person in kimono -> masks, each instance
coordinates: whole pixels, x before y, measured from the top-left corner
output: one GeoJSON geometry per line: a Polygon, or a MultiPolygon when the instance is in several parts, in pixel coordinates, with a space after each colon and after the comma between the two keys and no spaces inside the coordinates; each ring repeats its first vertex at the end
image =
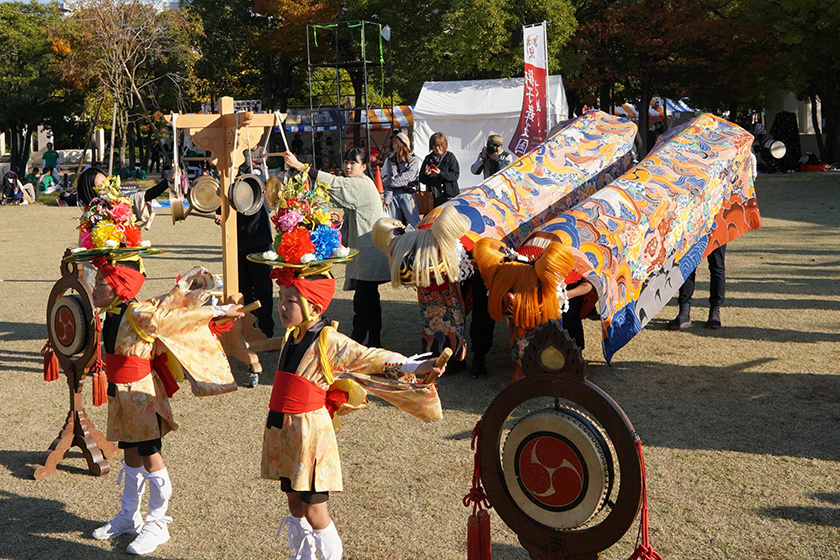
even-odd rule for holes
{"type": "Polygon", "coordinates": [[[430,372],[441,374],[445,366],[436,367],[434,358],[422,361],[382,349],[365,347],[339,332],[323,315],[335,293],[335,280],[326,274],[308,276],[299,269],[277,268],[271,272],[279,287],[279,318],[287,329],[272,390],[263,443],[261,477],[280,481],[282,491],[286,493],[290,513],[278,530],[278,536],[287,524],[289,543],[295,558],[341,559],[343,552],[342,542],[328,512],[327,503],[329,493],[343,490],[342,476],[334,425],[340,415],[364,407],[368,391],[424,421],[441,419],[441,406],[434,384],[416,383],[430,372]]]}
{"type": "Polygon", "coordinates": [[[105,540],[126,534],[138,534],[127,549],[128,554],[147,555],[170,538],[168,527],[173,519],[166,514],[173,487],[161,452],[163,435],[177,428],[168,399],[178,388],[176,378],[181,376],[183,366],[191,382],[193,393],[200,396],[224,393],[235,390],[236,385],[221,345],[211,329],[226,330],[222,325],[216,326],[215,318],[237,318],[243,316],[238,305],[216,307],[202,305],[210,297],[206,290],[215,286],[215,279],[204,269],[197,266],[180,277],[171,292],[162,298],[139,302],[135,299],[145,279],[137,260],[112,262],[101,256],[93,261],[98,269],[92,295],[94,305],[106,314],[102,329],[106,372],[108,383],[108,440],[116,441],[124,453],[123,468],[117,481],[124,479],[120,512],[107,523],[93,531],[94,539],[105,540]],[[140,510],[142,494],[147,483],[150,491],[148,514],[143,520],[140,510]]]}

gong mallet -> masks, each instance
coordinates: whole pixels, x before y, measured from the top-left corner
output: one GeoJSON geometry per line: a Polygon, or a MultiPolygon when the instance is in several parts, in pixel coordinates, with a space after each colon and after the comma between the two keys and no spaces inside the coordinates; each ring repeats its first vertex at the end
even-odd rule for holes
{"type": "MultiPolygon", "coordinates": [[[[434,365],[435,368],[439,368],[444,367],[453,354],[453,350],[449,348],[445,348],[441,353],[436,361],[434,365]]],[[[428,384],[433,383],[436,379],[438,374],[433,371],[428,373],[423,382],[424,384],[428,384]]]]}
{"type": "MultiPolygon", "coordinates": [[[[261,307],[261,302],[258,300],[242,307],[239,311],[245,314],[249,313],[261,307]]],[[[235,319],[231,317],[223,317],[216,321],[217,325],[225,323],[235,319]]]]}

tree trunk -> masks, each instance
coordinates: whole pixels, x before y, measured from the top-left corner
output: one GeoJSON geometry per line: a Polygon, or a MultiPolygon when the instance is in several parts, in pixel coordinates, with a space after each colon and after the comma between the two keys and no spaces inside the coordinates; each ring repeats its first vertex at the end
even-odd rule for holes
{"type": "Polygon", "coordinates": [[[644,154],[638,154],[641,161],[653,147],[652,137],[649,132],[649,107],[652,96],[648,85],[644,84],[641,89],[640,101],[637,109],[639,120],[638,126],[640,135],[643,141],[644,154]]]}
{"type": "Polygon", "coordinates": [[[831,95],[822,94],[820,96],[822,103],[822,115],[825,122],[825,140],[823,162],[827,164],[833,165],[838,162],[837,144],[838,136],[837,108],[834,97],[831,95]]]}
{"type": "Polygon", "coordinates": [[[609,114],[613,113],[612,112],[611,105],[611,98],[610,94],[611,88],[611,84],[603,84],[600,88],[600,110],[609,114]]]}
{"type": "Polygon", "coordinates": [[[813,94],[810,95],[812,125],[814,129],[819,154],[821,161],[826,161],[825,145],[824,144],[822,134],[822,128],[817,113],[817,96],[813,94]]]}
{"type": "Polygon", "coordinates": [[[134,126],[136,137],[136,146],[138,154],[137,160],[139,163],[140,168],[146,171],[147,169],[146,160],[147,162],[146,153],[143,147],[149,145],[144,143],[141,128],[140,130],[139,120],[134,120],[134,126]]]}
{"type": "Polygon", "coordinates": [[[126,128],[126,134],[128,150],[128,168],[133,171],[136,167],[136,143],[133,123],[129,121],[126,128]]]}

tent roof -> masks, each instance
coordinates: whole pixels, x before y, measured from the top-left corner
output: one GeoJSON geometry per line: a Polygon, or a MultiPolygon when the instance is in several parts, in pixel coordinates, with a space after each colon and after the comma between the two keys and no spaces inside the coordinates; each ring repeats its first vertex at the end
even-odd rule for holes
{"type": "MultiPolygon", "coordinates": [[[[512,78],[508,79],[476,80],[442,82],[425,82],[421,91],[414,109],[414,119],[455,118],[463,120],[484,120],[489,116],[518,118],[522,107],[524,78],[512,78]]],[[[561,75],[549,76],[549,94],[555,107],[555,112],[565,112],[565,94],[561,75]]],[[[559,120],[555,117],[553,121],[559,120]]]]}

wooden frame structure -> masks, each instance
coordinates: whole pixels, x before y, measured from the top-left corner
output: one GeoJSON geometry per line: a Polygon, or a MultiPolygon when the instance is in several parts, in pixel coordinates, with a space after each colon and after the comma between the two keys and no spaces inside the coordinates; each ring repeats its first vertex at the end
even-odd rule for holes
{"type": "MultiPolygon", "coordinates": [[[[190,135],[195,146],[212,154],[209,158],[204,158],[216,167],[219,173],[221,204],[223,270],[224,284],[223,303],[242,303],[243,297],[239,291],[238,278],[238,259],[236,219],[228,197],[228,189],[234,177],[235,170],[246,161],[241,151],[249,146],[257,146],[268,128],[278,125],[282,127],[286,114],[280,114],[279,124],[275,113],[234,112],[233,97],[224,97],[219,100],[219,114],[175,114],[175,129],[185,129],[190,135]]],[[[245,319],[234,322],[234,326],[229,332],[221,334],[221,341],[227,355],[238,359],[249,366],[252,372],[259,373],[262,368],[255,352],[279,348],[282,343],[280,338],[269,339],[254,326],[254,317],[249,314],[245,319]]],[[[171,116],[166,120],[173,121],[171,116]]]]}

